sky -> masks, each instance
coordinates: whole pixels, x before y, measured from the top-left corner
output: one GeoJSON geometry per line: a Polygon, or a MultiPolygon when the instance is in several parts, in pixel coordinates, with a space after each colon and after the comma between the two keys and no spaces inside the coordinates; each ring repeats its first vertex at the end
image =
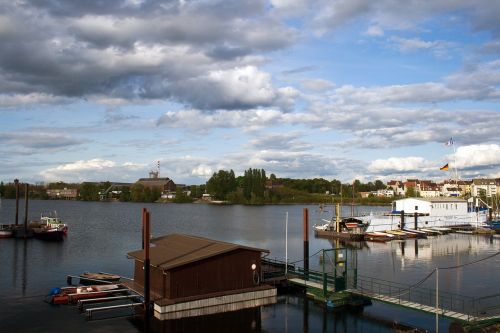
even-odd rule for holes
{"type": "Polygon", "coordinates": [[[461,179],[500,176],[500,1],[432,0],[316,0],[158,1],[136,0],[109,1],[91,0],[0,0],[0,180],[11,183],[15,177],[30,183],[101,181],[133,182],[160,165],[160,176],[188,185],[205,183],[215,171],[232,169],[238,177],[248,168],[260,168],[281,178],[316,178],[370,181],[415,178],[440,181],[454,177],[454,171],[439,171],[447,162],[461,179]]]}

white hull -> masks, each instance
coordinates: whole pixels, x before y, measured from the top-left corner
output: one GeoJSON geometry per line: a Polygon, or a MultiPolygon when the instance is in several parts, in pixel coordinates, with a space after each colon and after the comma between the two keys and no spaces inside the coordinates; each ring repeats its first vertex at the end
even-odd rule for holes
{"type": "MultiPolygon", "coordinates": [[[[487,218],[487,211],[481,211],[477,213],[473,212],[467,213],[463,215],[435,216],[419,216],[418,219],[417,228],[449,227],[465,225],[470,225],[474,227],[482,227],[486,226],[487,218]]],[[[401,229],[401,219],[399,215],[368,215],[370,216],[358,217],[358,218],[370,223],[367,232],[375,232],[373,231],[383,232],[387,230],[394,230],[401,229]]],[[[415,225],[414,218],[413,216],[405,216],[405,228],[414,229],[415,225]]]]}

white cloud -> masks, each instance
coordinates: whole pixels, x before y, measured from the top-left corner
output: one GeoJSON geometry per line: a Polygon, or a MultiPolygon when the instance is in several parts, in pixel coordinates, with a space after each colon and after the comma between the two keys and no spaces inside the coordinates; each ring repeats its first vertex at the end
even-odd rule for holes
{"type": "Polygon", "coordinates": [[[392,37],[388,40],[393,43],[396,48],[401,52],[406,53],[411,53],[416,52],[422,50],[429,50],[437,57],[441,58],[445,57],[450,53],[451,49],[455,47],[455,43],[450,42],[441,40],[430,41],[426,41],[419,38],[414,38],[410,39],[398,37],[392,37]]]}
{"type": "Polygon", "coordinates": [[[58,166],[41,171],[40,176],[47,181],[60,181],[73,182],[76,180],[80,182],[85,181],[104,181],[108,180],[115,181],[122,181],[129,182],[131,178],[134,179],[134,175],[138,173],[145,168],[145,165],[130,162],[126,162],[122,164],[118,164],[114,161],[101,159],[93,159],[89,160],[81,160],[70,163],[63,164],[58,166]]]}
{"type": "Polygon", "coordinates": [[[376,25],[371,25],[373,26],[368,27],[364,34],[368,36],[376,37],[380,37],[384,35],[384,31],[381,27],[376,25]]]}
{"type": "Polygon", "coordinates": [[[394,173],[423,171],[429,168],[431,163],[425,160],[421,157],[392,157],[387,159],[379,159],[372,161],[368,167],[369,171],[375,174],[383,174],[394,173]]]}
{"type": "Polygon", "coordinates": [[[43,93],[30,93],[26,94],[0,94],[0,108],[23,107],[29,106],[46,105],[54,105],[61,104],[70,103],[71,99],[52,95],[43,93]]]}
{"type": "Polygon", "coordinates": [[[308,89],[312,90],[321,91],[333,88],[335,85],[334,83],[328,80],[320,79],[304,79],[300,81],[301,85],[308,89]]]}
{"type": "MultiPolygon", "coordinates": [[[[467,169],[490,168],[497,168],[500,164],[500,145],[496,144],[479,144],[477,145],[459,146],[456,150],[456,165],[457,169],[467,169]]],[[[449,156],[449,160],[453,163],[453,156],[449,156]]]]}

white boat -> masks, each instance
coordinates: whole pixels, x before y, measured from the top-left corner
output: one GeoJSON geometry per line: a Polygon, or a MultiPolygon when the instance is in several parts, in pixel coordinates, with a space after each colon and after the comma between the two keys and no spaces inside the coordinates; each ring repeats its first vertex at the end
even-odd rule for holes
{"type": "Polygon", "coordinates": [[[387,213],[376,215],[372,214],[358,218],[370,223],[367,232],[382,232],[388,230],[395,230],[404,228],[408,228],[417,230],[423,228],[462,226],[468,225],[476,227],[486,227],[488,211],[474,204],[473,200],[468,201],[464,199],[453,197],[440,197],[438,198],[407,198],[394,201],[392,207],[392,211],[387,213]],[[404,215],[404,225],[402,225],[401,216],[404,215]],[[417,216],[417,222],[415,226],[415,213],[417,216]]]}
{"type": "Polygon", "coordinates": [[[13,233],[12,228],[10,228],[7,226],[0,225],[0,238],[9,238],[13,236],[13,233]]]}

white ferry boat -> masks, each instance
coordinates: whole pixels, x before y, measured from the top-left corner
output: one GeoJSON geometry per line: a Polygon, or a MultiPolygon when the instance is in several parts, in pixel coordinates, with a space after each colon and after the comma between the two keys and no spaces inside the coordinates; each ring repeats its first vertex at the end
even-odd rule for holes
{"type": "Polygon", "coordinates": [[[415,213],[417,216],[417,229],[423,228],[444,227],[470,225],[476,227],[482,227],[486,226],[488,212],[487,208],[480,207],[477,200],[469,200],[453,197],[441,197],[437,198],[407,198],[394,201],[392,205],[392,211],[388,213],[376,215],[372,214],[358,218],[370,223],[366,232],[372,232],[401,229],[406,228],[415,229],[415,213]],[[404,226],[401,220],[402,214],[404,217],[404,226]]]}

